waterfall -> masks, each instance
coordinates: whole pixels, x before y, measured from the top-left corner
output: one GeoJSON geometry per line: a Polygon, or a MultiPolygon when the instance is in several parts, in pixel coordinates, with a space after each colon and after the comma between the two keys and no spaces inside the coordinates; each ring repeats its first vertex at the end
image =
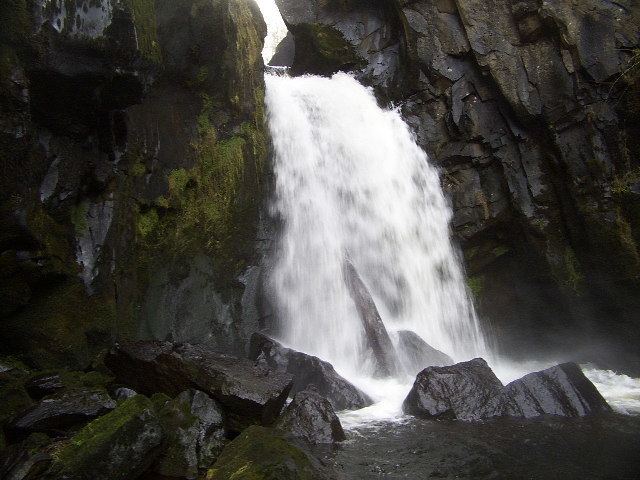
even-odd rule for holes
{"type": "Polygon", "coordinates": [[[386,328],[391,333],[400,330],[412,330],[434,347],[460,360],[484,354],[485,347],[456,252],[450,240],[449,224],[451,212],[442,191],[438,173],[418,145],[397,110],[380,109],[372,92],[347,74],[339,73],[330,78],[266,76],[266,100],[269,125],[274,147],[275,195],[274,212],[283,222],[271,279],[278,315],[282,325],[281,339],[291,347],[327,360],[348,378],[372,376],[372,358],[366,347],[362,323],[343,276],[344,261],[352,263],[371,294],[386,328]]]}

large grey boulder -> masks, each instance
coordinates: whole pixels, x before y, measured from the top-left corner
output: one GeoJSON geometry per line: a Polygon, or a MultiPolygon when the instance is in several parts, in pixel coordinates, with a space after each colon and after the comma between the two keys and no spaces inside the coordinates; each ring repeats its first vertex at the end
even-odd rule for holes
{"type": "Polygon", "coordinates": [[[298,393],[284,411],[276,424],[276,428],[286,432],[295,437],[301,438],[312,444],[320,444],[337,442],[347,439],[342,426],[329,401],[313,390],[308,390],[298,393]]]}
{"type": "Polygon", "coordinates": [[[275,370],[285,372],[293,376],[292,395],[312,387],[330,402],[335,410],[358,409],[371,405],[372,401],[368,396],[339,375],[331,364],[313,356],[284,347],[274,340],[260,333],[256,333],[251,337],[249,357],[259,364],[263,364],[275,370]]]}
{"type": "Polygon", "coordinates": [[[282,409],[292,386],[291,376],[285,373],[275,371],[263,365],[257,365],[250,360],[217,353],[205,346],[185,344],[176,345],[166,342],[137,342],[118,346],[106,356],[105,363],[115,375],[119,382],[145,394],[164,393],[170,396],[175,396],[186,390],[193,388],[203,391],[220,403],[227,415],[227,425],[235,431],[253,423],[269,424],[276,418],[282,409]]]}
{"type": "Polygon", "coordinates": [[[424,418],[455,419],[469,421],[475,421],[500,416],[518,413],[510,399],[504,395],[504,387],[484,359],[478,358],[473,360],[446,367],[429,367],[419,373],[413,386],[403,405],[403,412],[424,418]]]}
{"type": "Polygon", "coordinates": [[[527,418],[536,417],[542,415],[555,415],[567,417],[577,417],[612,412],[611,408],[594,385],[584,374],[579,366],[574,363],[564,363],[539,372],[531,373],[507,385],[506,392],[509,397],[514,399],[522,415],[527,418]]]}

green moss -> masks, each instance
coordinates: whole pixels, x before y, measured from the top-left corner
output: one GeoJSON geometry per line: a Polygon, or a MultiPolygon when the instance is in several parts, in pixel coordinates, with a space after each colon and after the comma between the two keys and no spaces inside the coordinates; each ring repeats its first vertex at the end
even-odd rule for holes
{"type": "Polygon", "coordinates": [[[301,450],[270,429],[252,425],[226,447],[213,467],[208,470],[205,479],[210,480],[310,480],[319,478],[318,473],[309,457],[301,450]]]}
{"type": "Polygon", "coordinates": [[[75,230],[77,235],[83,235],[87,232],[88,228],[88,224],[87,219],[89,208],[89,201],[84,201],[79,204],[73,206],[70,212],[70,218],[75,230]]]}
{"type": "Polygon", "coordinates": [[[137,40],[140,52],[148,60],[158,63],[162,62],[162,57],[160,47],[158,42],[156,16],[155,4],[155,0],[125,0],[132,14],[135,27],[137,40]]]}
{"type": "Polygon", "coordinates": [[[91,422],[77,433],[53,455],[54,461],[53,471],[58,472],[63,477],[70,474],[74,478],[105,478],[103,476],[92,474],[92,469],[99,468],[101,463],[117,461],[119,462],[126,461],[126,449],[131,443],[131,438],[140,435],[145,426],[145,419],[153,417],[153,405],[149,399],[141,395],[137,395],[124,401],[113,411],[91,422]],[[122,458],[109,458],[109,454],[114,447],[122,450],[118,453],[122,458]]]}
{"type": "Polygon", "coordinates": [[[139,214],[137,224],[137,231],[140,236],[145,239],[151,236],[157,228],[160,222],[158,214],[155,209],[151,209],[146,212],[139,214]]]}
{"type": "Polygon", "coordinates": [[[4,330],[3,334],[9,348],[27,362],[41,369],[60,368],[83,369],[89,365],[93,356],[97,355],[102,345],[95,345],[89,341],[89,337],[100,338],[108,337],[110,329],[114,322],[115,308],[112,301],[99,296],[87,297],[82,283],[74,279],[65,283],[54,286],[38,297],[28,306],[13,316],[4,320],[4,330]]]}
{"type": "Polygon", "coordinates": [[[171,172],[168,177],[169,187],[170,191],[174,194],[179,195],[184,191],[190,178],[189,173],[184,169],[178,169],[171,172]]]}
{"type": "Polygon", "coordinates": [[[631,192],[631,187],[635,184],[640,183],[640,168],[636,168],[631,170],[627,171],[620,175],[616,175],[613,180],[612,185],[612,192],[617,195],[620,195],[631,192]]]}
{"type": "Polygon", "coordinates": [[[481,276],[473,276],[467,278],[467,285],[470,291],[475,299],[479,299],[481,297],[484,287],[484,278],[481,276]]]}
{"type": "Polygon", "coordinates": [[[28,229],[41,246],[41,256],[49,261],[49,268],[57,272],[74,275],[78,272],[78,268],[74,260],[74,251],[69,242],[67,228],[63,225],[57,222],[43,209],[41,205],[34,205],[27,215],[27,223],[28,229]]]}
{"type": "Polygon", "coordinates": [[[350,70],[360,68],[367,64],[362,58],[358,56],[353,46],[344,38],[343,34],[331,26],[322,24],[303,24],[295,26],[296,46],[296,54],[293,67],[294,73],[313,73],[328,75],[340,70],[350,70]]]}

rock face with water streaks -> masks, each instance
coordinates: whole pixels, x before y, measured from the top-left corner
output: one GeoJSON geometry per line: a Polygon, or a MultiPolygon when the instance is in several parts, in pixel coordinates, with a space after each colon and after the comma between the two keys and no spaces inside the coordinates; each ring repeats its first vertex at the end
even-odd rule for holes
{"type": "Polygon", "coordinates": [[[291,390],[291,396],[306,389],[312,388],[328,400],[335,410],[358,409],[371,405],[372,402],[370,398],[338,374],[331,364],[316,357],[292,350],[284,347],[277,342],[262,334],[256,333],[251,337],[249,357],[259,364],[263,364],[275,370],[285,372],[293,377],[293,386],[291,390]]]}
{"type": "Polygon", "coordinates": [[[273,370],[265,366],[259,366],[248,360],[218,353],[204,346],[181,344],[176,345],[165,342],[138,342],[124,345],[111,351],[105,361],[107,365],[121,383],[133,387],[136,391],[149,395],[156,393],[162,393],[173,396],[191,388],[196,388],[204,392],[220,403],[228,415],[226,420],[229,427],[236,431],[253,423],[269,424],[273,422],[282,409],[292,386],[291,376],[273,370]]]}
{"type": "Polygon", "coordinates": [[[396,352],[385,326],[380,316],[374,301],[371,295],[351,261],[345,260],[343,264],[343,277],[355,305],[364,329],[366,342],[374,361],[377,375],[384,376],[390,376],[398,372],[398,361],[396,352]]]}
{"type": "Polygon", "coordinates": [[[0,275],[0,315],[4,329],[0,352],[16,355],[42,369],[65,367],[83,370],[114,339],[148,338],[206,342],[226,351],[244,355],[249,335],[257,329],[256,290],[236,283],[239,276],[259,277],[257,253],[269,239],[257,239],[259,209],[262,201],[267,149],[263,102],[264,88],[261,51],[266,27],[253,0],[213,0],[208,2],[159,0],[30,1],[7,0],[0,7],[0,148],[3,175],[0,179],[1,264],[0,275]]]}
{"type": "Polygon", "coordinates": [[[601,362],[640,365],[635,347],[640,337],[640,329],[630,320],[640,308],[639,202],[640,110],[637,100],[640,89],[640,70],[638,66],[640,7],[635,1],[601,2],[597,0],[547,1],[468,0],[367,2],[357,0],[330,2],[278,0],[297,47],[313,48],[307,34],[296,36],[296,27],[314,25],[335,29],[367,63],[364,68],[346,63],[339,68],[349,69],[364,82],[374,86],[380,98],[400,104],[405,118],[415,131],[420,144],[443,170],[443,183],[454,208],[453,228],[462,246],[481,314],[499,329],[503,346],[515,353],[532,341],[537,349],[555,350],[595,341],[593,337],[575,338],[585,321],[604,334],[601,362]],[[544,332],[564,324],[571,334],[556,335],[550,340],[544,332]],[[606,354],[608,342],[627,346],[625,354],[606,354]],[[606,317],[615,328],[602,328],[602,317],[606,317]],[[563,344],[562,338],[572,338],[571,345],[563,344]]]}

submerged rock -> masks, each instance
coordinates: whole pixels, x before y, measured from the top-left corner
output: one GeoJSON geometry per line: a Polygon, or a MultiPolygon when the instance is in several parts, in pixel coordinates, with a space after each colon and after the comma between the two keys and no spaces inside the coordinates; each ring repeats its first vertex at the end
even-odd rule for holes
{"type": "Polygon", "coordinates": [[[512,414],[517,412],[509,398],[504,395],[504,388],[502,384],[488,365],[485,360],[479,358],[447,367],[429,367],[419,373],[413,387],[403,403],[403,412],[425,418],[435,418],[454,419],[471,421],[512,414]]]}
{"type": "Polygon", "coordinates": [[[440,351],[432,347],[413,331],[398,331],[398,342],[396,350],[405,368],[409,373],[414,374],[430,366],[449,366],[455,363],[452,358],[440,351]]]}
{"type": "Polygon", "coordinates": [[[107,413],[115,408],[116,404],[104,390],[79,390],[60,394],[55,396],[43,399],[39,403],[18,415],[11,423],[8,428],[12,435],[18,438],[26,437],[30,433],[40,432],[54,435],[58,435],[68,428],[85,423],[107,413]]]}
{"type": "Polygon", "coordinates": [[[164,476],[195,479],[200,468],[206,468],[212,465],[222,449],[225,436],[222,411],[217,402],[201,391],[186,391],[167,403],[160,409],[159,414],[167,439],[165,448],[155,470],[159,474],[164,476]]]}
{"type": "Polygon", "coordinates": [[[329,401],[335,410],[358,409],[371,405],[373,401],[366,395],[338,374],[330,363],[323,361],[317,357],[309,355],[284,347],[274,340],[260,333],[255,333],[251,339],[249,356],[253,360],[279,371],[285,372],[293,376],[293,386],[291,390],[292,396],[312,386],[324,397],[329,401]]]}
{"type": "Polygon", "coordinates": [[[62,478],[76,480],[106,480],[136,478],[145,471],[157,457],[163,436],[161,425],[150,400],[142,395],[138,395],[127,400],[110,413],[90,423],[81,430],[64,446],[58,452],[49,478],[62,478]]]}
{"type": "Polygon", "coordinates": [[[381,376],[391,376],[398,371],[397,356],[390,338],[371,295],[354,266],[348,259],[343,262],[343,274],[345,282],[356,307],[364,328],[368,348],[372,352],[377,372],[381,376]]]}
{"type": "Polygon", "coordinates": [[[218,460],[206,475],[206,480],[227,480],[233,478],[259,480],[324,480],[330,478],[325,473],[321,465],[311,456],[284,438],[274,430],[252,425],[233,441],[227,445],[218,460]]]}
{"type": "Polygon", "coordinates": [[[105,363],[121,383],[129,386],[139,392],[149,395],[156,393],[163,393],[174,397],[183,391],[196,388],[206,393],[221,404],[227,414],[228,426],[235,430],[240,430],[250,424],[257,423],[269,424],[279,415],[291,389],[292,381],[288,374],[275,371],[263,365],[259,366],[248,360],[218,353],[204,346],[185,344],[176,345],[166,342],[136,342],[123,345],[113,350],[106,356],[105,363]]]}
{"type": "Polygon", "coordinates": [[[579,366],[574,363],[564,363],[539,372],[529,374],[507,385],[506,390],[508,396],[514,399],[522,416],[529,418],[544,415],[555,415],[567,417],[579,417],[601,413],[612,412],[611,408],[594,385],[583,373],[579,366]]]}
{"type": "Polygon", "coordinates": [[[286,432],[296,437],[302,438],[312,444],[317,444],[338,442],[347,439],[342,426],[329,401],[316,392],[310,390],[306,390],[298,393],[287,407],[276,424],[276,428],[286,432]]]}

